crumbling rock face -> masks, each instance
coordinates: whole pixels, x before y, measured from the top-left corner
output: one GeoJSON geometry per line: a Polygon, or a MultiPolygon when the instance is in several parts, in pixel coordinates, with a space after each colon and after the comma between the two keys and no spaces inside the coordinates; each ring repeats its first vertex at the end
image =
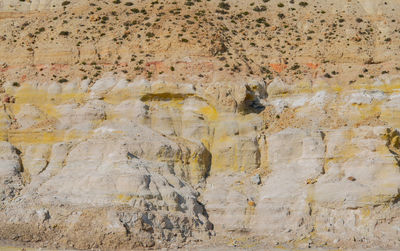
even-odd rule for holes
{"type": "Polygon", "coordinates": [[[398,114],[400,108],[388,105],[397,95],[397,79],[379,81],[369,86],[365,84],[354,86],[350,89],[333,90],[334,86],[327,86],[323,83],[308,83],[288,84],[276,78],[267,88],[268,96],[264,101],[266,108],[262,113],[266,126],[258,130],[257,139],[261,165],[241,171],[227,170],[212,175],[207,180],[207,185],[203,195],[204,204],[217,233],[225,233],[235,245],[249,245],[240,238],[244,235],[257,239],[256,243],[267,245],[287,245],[301,247],[316,246],[327,247],[376,247],[389,248],[398,247],[397,231],[394,227],[399,217],[399,206],[398,202],[400,179],[398,160],[398,131],[388,125],[395,125],[394,114],[398,114]]]}
{"type": "Polygon", "coordinates": [[[0,144],[0,203],[4,203],[16,196],[22,187],[22,182],[20,174],[22,170],[20,159],[15,148],[8,142],[1,141],[0,144]]]}
{"type": "MultiPolygon", "coordinates": [[[[34,178],[20,197],[7,205],[2,211],[0,218],[3,223],[0,232],[4,239],[23,241],[39,241],[47,245],[59,247],[71,247],[84,249],[104,247],[109,248],[159,247],[172,245],[180,245],[186,241],[195,238],[208,238],[213,225],[208,221],[204,208],[197,200],[198,194],[189,184],[178,178],[168,166],[141,160],[125,155],[123,163],[117,161],[112,164],[103,162],[103,158],[93,162],[82,162],[83,166],[73,161],[75,153],[71,151],[70,158],[62,169],[58,171],[47,169],[42,173],[34,178]]],[[[105,154],[105,150],[99,149],[99,154],[105,154]]]]}
{"type": "Polygon", "coordinates": [[[318,0],[210,1],[176,0],[172,1],[128,0],[114,1],[0,0],[0,240],[11,240],[39,247],[120,250],[139,248],[176,248],[187,245],[191,250],[196,243],[247,248],[345,248],[400,249],[400,194],[400,85],[399,22],[400,2],[383,0],[318,0]]]}
{"type": "Polygon", "coordinates": [[[288,247],[397,247],[399,243],[395,226],[400,214],[398,205],[400,178],[398,161],[399,141],[396,116],[400,111],[396,105],[398,79],[382,79],[369,85],[358,84],[349,89],[309,82],[289,84],[277,78],[268,85],[263,81],[243,84],[217,82],[208,86],[140,80],[130,81],[106,77],[89,85],[89,81],[78,81],[65,84],[53,83],[14,85],[6,83],[4,96],[15,98],[15,102],[6,102],[2,111],[1,176],[2,205],[0,233],[3,239],[40,243],[45,246],[84,248],[122,248],[180,246],[196,240],[215,240],[222,245],[232,241],[237,245],[282,245],[288,247]]]}

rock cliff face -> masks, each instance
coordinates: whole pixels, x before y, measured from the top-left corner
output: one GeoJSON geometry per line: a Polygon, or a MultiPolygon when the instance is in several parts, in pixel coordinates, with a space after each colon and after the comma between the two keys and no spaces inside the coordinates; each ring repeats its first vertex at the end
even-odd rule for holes
{"type": "Polygon", "coordinates": [[[380,1],[360,1],[356,3],[345,1],[262,1],[252,4],[242,1],[135,2],[45,1],[10,1],[0,2],[0,84],[0,240],[12,240],[42,247],[124,249],[194,246],[198,242],[210,247],[214,245],[250,247],[400,248],[400,242],[400,76],[396,64],[398,39],[395,12],[399,5],[380,1]],[[174,32],[178,27],[181,33],[177,43],[174,32]],[[198,42],[188,41],[189,35],[198,42]],[[279,14],[271,18],[266,13],[279,14]]]}
{"type": "Polygon", "coordinates": [[[398,88],[400,84],[399,79],[382,79],[369,84],[359,83],[345,89],[323,83],[301,83],[290,85],[277,78],[267,86],[263,81],[242,84],[218,83],[204,87],[185,83],[171,83],[141,80],[131,82],[107,76],[88,87],[88,81],[44,84],[27,83],[18,87],[6,82],[3,96],[16,99],[9,103],[5,102],[1,114],[2,120],[1,167],[2,191],[1,237],[8,239],[42,241],[50,245],[72,245],[77,248],[108,247],[160,246],[197,239],[206,239],[213,235],[224,236],[252,236],[259,240],[255,243],[305,245],[395,247],[399,244],[397,225],[400,213],[398,205],[400,178],[398,159],[400,148],[397,115],[400,111],[398,88]]]}

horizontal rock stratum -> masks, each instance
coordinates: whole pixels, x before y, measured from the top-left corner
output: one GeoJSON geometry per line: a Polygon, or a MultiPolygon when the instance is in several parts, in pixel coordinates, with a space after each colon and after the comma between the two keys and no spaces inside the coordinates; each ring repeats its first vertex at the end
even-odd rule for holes
{"type": "Polygon", "coordinates": [[[400,249],[400,79],[398,61],[398,3],[375,0],[355,1],[226,1],[69,1],[0,1],[0,240],[35,247],[117,250],[148,248],[242,247],[246,249],[287,248],[355,248],[400,249]]]}
{"type": "Polygon", "coordinates": [[[16,100],[5,104],[1,114],[2,133],[1,152],[2,206],[0,235],[5,239],[40,242],[56,246],[126,248],[141,246],[161,246],[193,240],[206,240],[213,235],[229,237],[233,235],[253,236],[270,245],[277,242],[296,246],[305,244],[352,247],[396,247],[398,243],[397,223],[400,219],[398,204],[400,177],[398,162],[400,146],[397,115],[400,111],[399,78],[376,81],[372,84],[358,84],[345,89],[319,84],[288,85],[277,78],[267,86],[262,81],[234,86],[230,83],[216,83],[203,88],[186,83],[174,83],[140,80],[133,82],[109,77],[98,80],[88,88],[88,81],[80,81],[63,84],[25,84],[18,87],[4,83],[5,95],[16,100]],[[218,88],[219,96],[213,91],[218,88]]]}

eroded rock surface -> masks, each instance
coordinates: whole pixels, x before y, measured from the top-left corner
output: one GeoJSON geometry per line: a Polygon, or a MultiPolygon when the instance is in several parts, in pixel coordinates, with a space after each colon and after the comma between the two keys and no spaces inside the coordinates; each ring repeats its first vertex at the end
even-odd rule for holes
{"type": "Polygon", "coordinates": [[[151,82],[144,80],[128,81],[107,77],[89,86],[87,81],[79,81],[61,85],[57,83],[25,84],[21,86],[5,85],[5,96],[14,98],[13,102],[4,102],[1,152],[2,164],[2,194],[1,233],[5,239],[36,241],[54,246],[131,248],[141,246],[157,246],[180,245],[190,240],[221,239],[228,241],[253,235],[253,244],[283,245],[304,247],[309,245],[347,247],[395,247],[399,244],[395,225],[400,214],[398,204],[400,177],[398,161],[400,149],[396,115],[400,108],[395,105],[399,80],[395,78],[377,81],[371,84],[358,84],[349,89],[341,89],[321,83],[303,83],[289,84],[277,79],[268,86],[263,81],[244,84],[220,83],[205,87],[184,83],[151,82]],[[232,95],[217,95],[211,90],[230,93],[232,95]]]}
{"type": "Polygon", "coordinates": [[[40,247],[123,250],[136,248],[193,247],[197,244],[249,248],[349,248],[400,249],[400,222],[400,85],[398,12],[400,5],[393,1],[374,0],[352,1],[342,0],[264,1],[127,1],[3,0],[0,6],[0,240],[10,240],[40,247]]]}

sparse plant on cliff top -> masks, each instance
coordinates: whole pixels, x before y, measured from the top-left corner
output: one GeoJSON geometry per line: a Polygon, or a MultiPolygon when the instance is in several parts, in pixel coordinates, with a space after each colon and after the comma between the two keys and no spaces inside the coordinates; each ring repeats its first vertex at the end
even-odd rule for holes
{"type": "Polygon", "coordinates": [[[229,10],[230,8],[230,4],[225,2],[220,2],[218,5],[218,7],[222,9],[229,10]]]}
{"type": "Polygon", "coordinates": [[[303,7],[305,7],[309,4],[306,2],[300,2],[299,5],[303,7]]]}
{"type": "Polygon", "coordinates": [[[267,7],[263,5],[261,6],[257,6],[254,8],[252,9],[257,12],[262,12],[267,10],[267,7]]]}
{"type": "Polygon", "coordinates": [[[188,6],[192,6],[195,4],[191,1],[189,0],[185,2],[185,5],[188,6]]]}
{"type": "Polygon", "coordinates": [[[147,37],[151,38],[155,36],[155,34],[151,32],[147,32],[146,35],[147,37]]]}
{"type": "Polygon", "coordinates": [[[62,78],[58,80],[59,83],[63,83],[68,82],[68,80],[64,78],[62,78]]]}

